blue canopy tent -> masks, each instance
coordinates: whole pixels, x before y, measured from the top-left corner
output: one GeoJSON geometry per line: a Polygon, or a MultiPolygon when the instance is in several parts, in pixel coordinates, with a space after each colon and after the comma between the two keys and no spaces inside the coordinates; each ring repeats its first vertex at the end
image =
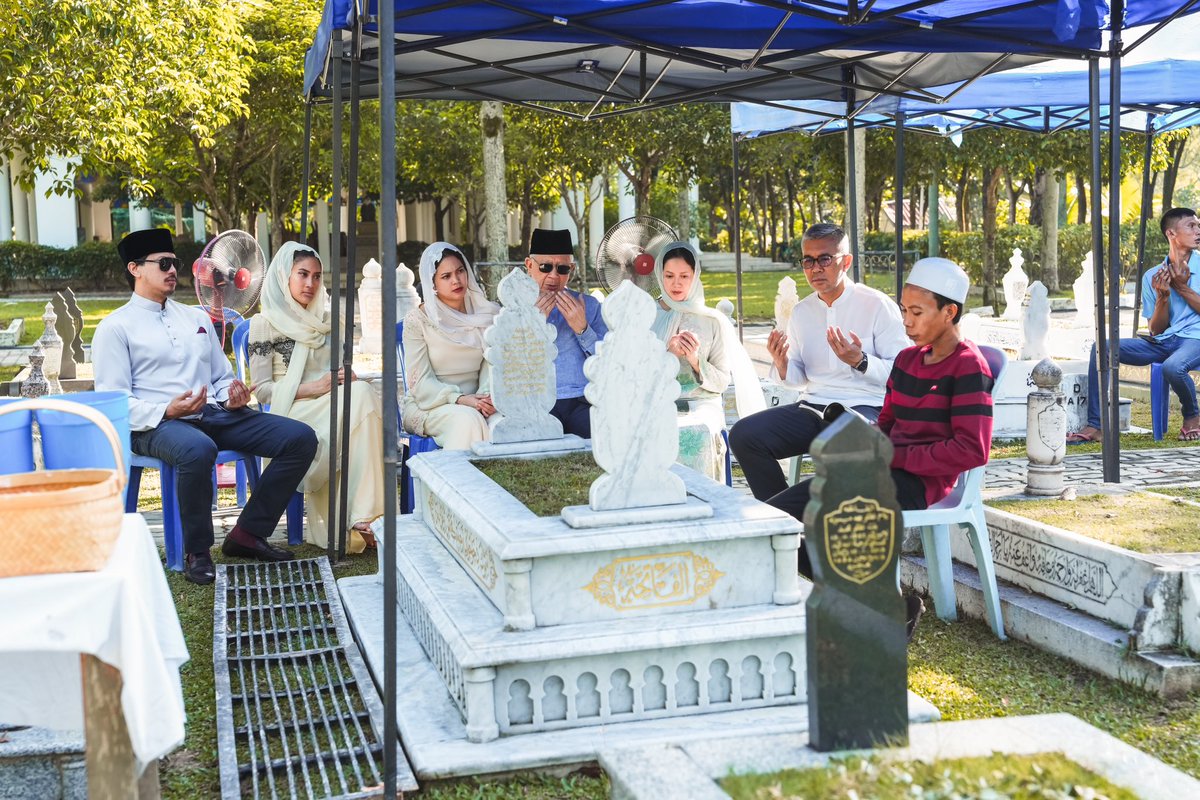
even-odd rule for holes
{"type": "MultiPolygon", "coordinates": [[[[969,80],[991,71],[1049,57],[1081,58],[1120,57],[1121,31],[1130,26],[1163,23],[1194,8],[1200,0],[790,0],[399,0],[361,5],[350,0],[329,0],[306,61],[305,90],[310,98],[334,102],[334,142],[341,142],[342,92],[350,92],[351,116],[349,187],[353,195],[357,178],[357,118],[360,98],[501,100],[586,120],[683,103],[855,98],[857,92],[934,100],[939,96],[924,87],[969,80]],[[563,102],[584,103],[584,108],[546,105],[563,102]],[[1105,48],[1104,31],[1113,32],[1112,43],[1105,48]]],[[[385,741],[394,741],[396,731],[394,516],[384,515],[385,741]]],[[[381,152],[380,227],[385,243],[396,236],[394,103],[380,103],[381,152]]],[[[395,404],[395,305],[384,303],[384,408],[395,404]]],[[[396,427],[394,417],[385,414],[384,474],[389,493],[396,487],[396,427]]],[[[394,294],[395,248],[389,243],[381,252],[384,297],[394,294]]],[[[385,795],[395,794],[396,762],[390,746],[386,752],[385,795]]],[[[341,147],[334,147],[335,203],[340,199],[341,147]]],[[[348,247],[347,286],[353,286],[354,253],[348,247]]],[[[344,513],[329,516],[344,533],[344,513]]],[[[301,207],[307,216],[307,180],[301,207]]],[[[337,282],[337,264],[329,272],[337,282]]]]}

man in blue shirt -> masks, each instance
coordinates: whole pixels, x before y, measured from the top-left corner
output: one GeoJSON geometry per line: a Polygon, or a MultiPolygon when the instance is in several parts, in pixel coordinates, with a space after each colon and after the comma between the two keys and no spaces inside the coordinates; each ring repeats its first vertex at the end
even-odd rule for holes
{"type": "Polygon", "coordinates": [[[583,373],[583,362],[595,352],[596,346],[608,331],[601,317],[600,305],[593,297],[573,292],[565,287],[575,266],[570,230],[535,229],[532,233],[529,256],[524,260],[528,273],[539,286],[540,292],[537,305],[557,331],[556,345],[558,352],[555,362],[557,381],[557,400],[550,413],[562,423],[564,431],[590,440],[590,405],[583,396],[587,381],[583,373]]]}
{"type": "Polygon", "coordinates": [[[168,230],[156,229],[130,233],[117,245],[133,292],[129,302],[98,323],[92,346],[96,390],[121,391],[130,394],[131,451],[174,465],[185,555],[184,578],[196,584],[212,583],[215,573],[210,551],[214,538],[211,510],[213,466],[218,450],[231,449],[272,459],[222,547],[224,554],[277,562],[293,558],[290,552],[266,542],[317,452],[316,433],[305,423],[247,408],[251,390],[235,377],[209,317],[203,310],[171,301],[181,268],[168,230]]]}
{"type": "MultiPolygon", "coordinates": [[[[1160,227],[1169,244],[1169,252],[1163,264],[1156,269],[1147,271],[1142,282],[1142,314],[1148,321],[1149,337],[1120,338],[1118,358],[1121,364],[1140,366],[1161,362],[1164,377],[1181,401],[1183,421],[1179,439],[1185,441],[1200,440],[1200,407],[1190,371],[1200,365],[1200,255],[1195,251],[1200,245],[1200,223],[1194,210],[1187,208],[1172,208],[1161,217],[1160,227]]],[[[1066,439],[1071,444],[1093,441],[1101,439],[1096,349],[1093,345],[1089,364],[1087,425],[1066,439]]]]}

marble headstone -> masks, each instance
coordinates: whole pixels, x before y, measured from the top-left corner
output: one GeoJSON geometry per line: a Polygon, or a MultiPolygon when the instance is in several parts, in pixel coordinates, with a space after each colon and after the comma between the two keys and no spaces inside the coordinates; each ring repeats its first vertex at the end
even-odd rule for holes
{"type": "Polygon", "coordinates": [[[73,360],[77,364],[85,363],[85,354],[83,345],[82,334],[84,326],[82,313],[72,289],[68,287],[62,293],[70,317],[74,320],[76,333],[75,339],[71,343],[73,360]]]}
{"type": "Polygon", "coordinates": [[[396,284],[396,311],[398,320],[403,320],[410,310],[419,307],[421,300],[415,286],[415,273],[401,261],[395,270],[396,284]]]}
{"type": "Polygon", "coordinates": [[[1066,450],[1067,417],[1061,385],[1063,376],[1062,370],[1052,359],[1044,358],[1034,368],[1030,375],[1037,388],[1027,396],[1027,432],[1026,441],[1028,461],[1026,493],[1039,496],[1058,496],[1064,488],[1064,471],[1063,460],[1066,450]]]}
{"type": "Polygon", "coordinates": [[[61,393],[61,386],[59,382],[59,372],[62,360],[63,342],[56,329],[57,321],[57,315],[54,310],[53,303],[48,301],[45,306],[43,317],[44,331],[38,342],[42,347],[44,360],[42,369],[50,388],[50,392],[54,394],[61,393]]]}
{"type": "Polygon", "coordinates": [[[76,378],[76,362],[74,358],[75,345],[79,335],[79,331],[64,299],[60,293],[55,293],[51,299],[56,316],[56,332],[62,341],[63,345],[59,370],[59,380],[68,380],[76,378]]]}
{"type": "Polygon", "coordinates": [[[597,288],[593,288],[589,293],[593,298],[602,303],[606,298],[606,296],[602,289],[597,288]]]}
{"type": "Polygon", "coordinates": [[[591,408],[592,443],[594,460],[605,471],[589,488],[590,509],[597,511],[680,504],[686,502],[687,495],[683,481],[669,470],[679,454],[676,400],[679,394],[678,361],[651,329],[655,316],[655,304],[650,295],[630,282],[623,282],[602,305],[602,314],[609,331],[593,356],[584,363],[584,372],[589,382],[584,392],[591,408]]]}
{"type": "Polygon", "coordinates": [[[1002,318],[1012,320],[1021,319],[1021,311],[1029,281],[1027,274],[1023,270],[1023,256],[1020,248],[1014,248],[1012,256],[1009,261],[1010,269],[1003,277],[1002,282],[1006,305],[1002,318]]]}
{"type": "Polygon", "coordinates": [[[361,336],[358,347],[360,353],[380,353],[382,346],[382,310],[381,287],[381,266],[373,257],[362,268],[362,278],[358,290],[358,305],[361,324],[361,336]]]}
{"type": "Polygon", "coordinates": [[[960,321],[960,330],[964,338],[980,344],[985,343],[983,337],[982,318],[977,314],[972,311],[963,315],[960,321]]]}
{"type": "Polygon", "coordinates": [[[1075,326],[1090,329],[1095,328],[1095,290],[1093,258],[1093,253],[1089,251],[1082,262],[1082,270],[1080,276],[1072,283],[1076,309],[1075,326]]]}
{"type": "Polygon", "coordinates": [[[735,322],[733,318],[734,317],[735,307],[734,303],[727,298],[722,298],[716,305],[716,309],[726,316],[731,322],[735,322]]]}
{"type": "Polygon", "coordinates": [[[906,605],[898,590],[898,562],[903,522],[889,468],[894,450],[887,437],[857,416],[845,413],[817,437],[811,449],[816,472],[811,500],[804,513],[805,546],[813,566],[814,588],[806,603],[809,742],[816,751],[826,751],[906,744],[908,739],[906,605]]]}
{"type": "Polygon", "coordinates": [[[536,282],[522,269],[516,268],[500,281],[497,290],[502,307],[493,324],[484,334],[486,343],[485,356],[491,371],[491,397],[497,413],[488,420],[491,443],[498,444],[562,438],[562,423],[549,413],[556,401],[556,331],[536,305],[539,292],[536,282]]]}
{"type": "Polygon", "coordinates": [[[1029,304],[1022,317],[1022,343],[1018,358],[1022,360],[1039,361],[1049,356],[1049,348],[1047,338],[1049,330],[1051,308],[1046,287],[1039,281],[1035,281],[1029,288],[1029,304]]]}
{"type": "Polygon", "coordinates": [[[793,310],[799,301],[796,282],[791,276],[786,276],[779,280],[774,309],[776,330],[786,331],[793,310]]]}
{"type": "Polygon", "coordinates": [[[29,375],[22,381],[20,390],[21,396],[25,398],[35,398],[44,396],[50,393],[50,387],[47,379],[43,371],[44,352],[39,343],[34,348],[29,358],[29,375]]]}

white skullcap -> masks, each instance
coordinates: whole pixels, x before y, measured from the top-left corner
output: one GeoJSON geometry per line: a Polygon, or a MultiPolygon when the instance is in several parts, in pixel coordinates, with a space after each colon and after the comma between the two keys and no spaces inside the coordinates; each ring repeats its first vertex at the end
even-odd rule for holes
{"type": "Polygon", "coordinates": [[[961,305],[965,303],[970,286],[970,280],[964,270],[956,263],[948,259],[937,257],[929,257],[917,260],[907,278],[906,284],[919,287],[947,298],[961,305]]]}

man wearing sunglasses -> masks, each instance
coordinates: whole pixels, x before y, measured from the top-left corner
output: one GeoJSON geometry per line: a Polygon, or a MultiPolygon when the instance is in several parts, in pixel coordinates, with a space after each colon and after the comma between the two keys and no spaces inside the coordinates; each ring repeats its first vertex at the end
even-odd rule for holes
{"type": "Polygon", "coordinates": [[[595,352],[597,342],[608,332],[600,314],[600,304],[592,297],[574,292],[566,288],[575,265],[570,230],[535,229],[532,233],[529,256],[524,260],[527,271],[541,289],[537,305],[557,331],[556,345],[558,350],[555,362],[557,381],[557,401],[550,413],[563,423],[564,432],[590,439],[590,407],[583,395],[587,381],[583,373],[583,362],[595,352]]]}
{"type": "Polygon", "coordinates": [[[786,332],[771,331],[767,345],[773,362],[772,377],[802,390],[802,399],[796,404],[771,408],[740,420],[729,432],[730,446],[756,499],[766,501],[788,488],[779,460],[806,454],[814,438],[823,429],[826,407],[833,404],[853,409],[872,423],[881,411],[886,385],[896,354],[910,345],[897,304],[885,294],[846,277],[852,262],[847,235],[839,226],[818,222],[803,234],[801,267],[813,292],[795,306],[786,332]]]}
{"type": "Polygon", "coordinates": [[[247,408],[251,389],[235,378],[207,312],[172,300],[181,267],[168,230],[156,229],[130,233],[117,245],[133,293],[129,301],[99,323],[92,344],[96,390],[128,392],[132,452],[168,462],[175,467],[185,560],[184,577],[195,584],[212,583],[215,573],[210,552],[214,537],[211,509],[213,466],[218,450],[235,450],[272,459],[221,548],[225,554],[269,561],[291,560],[293,554],[266,542],[316,454],[317,440],[313,430],[304,423],[247,408]]]}

